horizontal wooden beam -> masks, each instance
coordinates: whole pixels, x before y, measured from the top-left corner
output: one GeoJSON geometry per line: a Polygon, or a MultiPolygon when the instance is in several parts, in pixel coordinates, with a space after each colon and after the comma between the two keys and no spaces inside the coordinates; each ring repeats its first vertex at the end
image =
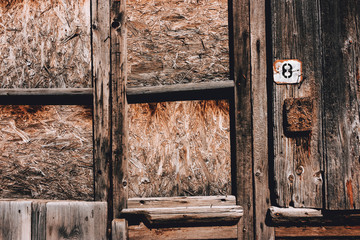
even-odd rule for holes
{"type": "Polygon", "coordinates": [[[192,207],[150,208],[131,208],[123,209],[120,216],[125,218],[129,221],[133,219],[140,219],[147,225],[153,227],[183,226],[208,226],[231,225],[236,225],[243,215],[243,210],[241,206],[233,205],[235,206],[210,206],[192,207]]]}
{"type": "Polygon", "coordinates": [[[229,99],[233,99],[234,89],[234,83],[231,79],[226,81],[214,82],[192,83],[186,84],[164,85],[160,86],[142,87],[127,87],[127,95],[128,103],[149,103],[153,102],[176,101],[199,100],[208,100],[229,99]]]}
{"type": "Polygon", "coordinates": [[[128,229],[129,239],[144,240],[161,240],[170,239],[174,240],[205,239],[237,239],[237,226],[219,226],[201,227],[163,228],[151,229],[147,228],[143,223],[139,225],[129,226],[128,229]]]}
{"type": "Polygon", "coordinates": [[[309,238],[324,239],[334,238],[349,239],[359,239],[360,235],[360,226],[318,226],[314,227],[308,226],[303,227],[275,227],[275,233],[276,239],[290,239],[288,238],[301,239],[309,238]]]}
{"type": "MultiPolygon", "coordinates": [[[[171,101],[206,100],[233,99],[234,82],[228,79],[227,81],[181,84],[161,86],[141,87],[127,87],[127,98],[129,104],[158,102],[171,101]]],[[[93,105],[93,95],[92,88],[56,88],[52,89],[44,88],[35,88],[31,89],[0,89],[0,105],[93,105]]]]}
{"type": "Polygon", "coordinates": [[[300,208],[288,208],[270,207],[269,210],[271,224],[277,226],[313,226],[336,225],[360,225],[360,212],[338,211],[325,211],[316,209],[300,208]]]}
{"type": "Polygon", "coordinates": [[[92,88],[56,88],[52,89],[44,88],[38,88],[34,89],[0,89],[0,105],[92,105],[92,88]]]}

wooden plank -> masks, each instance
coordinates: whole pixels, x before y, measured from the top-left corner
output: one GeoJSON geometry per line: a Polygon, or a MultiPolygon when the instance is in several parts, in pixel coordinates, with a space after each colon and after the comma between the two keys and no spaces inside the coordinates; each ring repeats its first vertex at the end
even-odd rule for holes
{"type": "Polygon", "coordinates": [[[222,226],[200,227],[194,227],[172,228],[149,229],[143,224],[139,224],[141,225],[129,226],[128,231],[130,240],[153,240],[170,239],[174,240],[197,239],[236,239],[237,235],[237,226],[222,226]]]}
{"type": "Polygon", "coordinates": [[[236,205],[235,196],[230,195],[226,196],[201,196],[185,197],[187,196],[181,197],[165,197],[143,198],[128,198],[128,208],[147,208],[174,207],[203,206],[229,206],[236,205]]]}
{"type": "Polygon", "coordinates": [[[272,207],[268,210],[270,215],[272,224],[278,226],[300,226],[311,225],[315,226],[334,225],[342,225],[346,226],[351,225],[360,225],[360,214],[354,212],[324,211],[316,209],[302,208],[284,208],[272,207]]]}
{"type": "Polygon", "coordinates": [[[112,104],[112,171],[112,186],[113,218],[119,218],[121,210],[127,207],[128,190],[127,163],[128,126],[127,121],[128,109],[126,95],[127,71],[127,51],[126,36],[127,32],[126,23],[126,0],[111,0],[110,14],[111,28],[111,82],[112,104]]]}
{"type": "MultiPolygon", "coordinates": [[[[275,232],[276,238],[281,237],[301,237],[302,239],[312,237],[318,238],[325,237],[329,238],[330,237],[360,237],[360,226],[323,226],[313,227],[307,226],[305,227],[279,227],[275,228],[275,232]]],[[[346,239],[348,238],[343,238],[346,239]]]]}
{"type": "Polygon", "coordinates": [[[92,105],[92,88],[63,88],[49,89],[39,88],[37,89],[0,89],[0,104],[3,105],[92,105]]]}
{"type": "Polygon", "coordinates": [[[107,202],[62,202],[48,202],[46,205],[46,240],[57,239],[95,239],[93,240],[107,239],[107,202]]]}
{"type": "Polygon", "coordinates": [[[251,80],[252,102],[253,160],[254,188],[254,217],[255,239],[274,239],[274,229],[270,227],[265,223],[268,209],[270,205],[269,176],[268,129],[268,107],[267,103],[268,99],[267,92],[267,73],[266,28],[266,9],[265,1],[261,0],[250,1],[250,36],[251,58],[251,80]]]}
{"type": "Polygon", "coordinates": [[[112,240],[127,240],[128,238],[128,228],[127,221],[124,219],[114,219],[112,223],[112,240]]]}
{"type": "Polygon", "coordinates": [[[234,81],[221,81],[219,82],[196,83],[180,84],[168,85],[145,87],[127,87],[127,99],[129,103],[148,103],[155,102],[174,101],[197,100],[209,100],[228,99],[233,98],[234,81]]]}
{"type": "Polygon", "coordinates": [[[46,214],[47,210],[46,205],[46,201],[37,200],[33,200],[32,203],[31,208],[32,206],[31,215],[31,239],[34,240],[42,240],[46,239],[46,214]]]}
{"type": "Polygon", "coordinates": [[[302,71],[302,75],[304,79],[301,84],[289,85],[281,85],[273,84],[273,101],[272,105],[273,111],[274,178],[276,202],[278,206],[285,207],[291,206],[298,207],[307,207],[322,208],[322,186],[323,182],[322,175],[322,128],[321,101],[322,63],[321,59],[320,32],[319,0],[311,1],[298,1],[292,0],[288,1],[274,0],[271,4],[272,34],[272,61],[288,59],[299,59],[303,64],[302,71]],[[283,107],[285,99],[307,97],[313,99],[312,129],[310,133],[288,135],[284,131],[283,107]]]}
{"type": "Polygon", "coordinates": [[[0,200],[0,239],[12,239],[31,240],[31,201],[6,201],[0,200]]]}
{"type": "Polygon", "coordinates": [[[145,208],[133,208],[123,209],[121,216],[127,219],[133,219],[137,220],[140,219],[150,226],[164,227],[173,226],[192,226],[201,225],[205,226],[212,225],[236,225],[243,214],[242,207],[235,205],[233,206],[197,206],[177,207],[145,208]]]}
{"type": "Polygon", "coordinates": [[[111,69],[110,62],[110,23],[109,19],[110,7],[110,1],[104,1],[92,0],[91,8],[92,16],[91,22],[92,36],[92,74],[93,96],[93,127],[94,151],[93,155],[94,161],[94,197],[96,201],[108,201],[108,219],[107,221],[109,233],[111,229],[111,222],[113,218],[112,203],[110,170],[112,168],[111,135],[111,112],[110,73],[111,69]]]}
{"type": "Polygon", "coordinates": [[[230,65],[231,79],[235,80],[234,99],[234,110],[235,118],[234,125],[235,135],[234,154],[233,158],[235,170],[233,170],[234,176],[232,182],[237,200],[237,204],[244,207],[244,215],[240,220],[238,232],[238,239],[255,239],[254,218],[254,213],[253,170],[254,172],[253,163],[252,121],[251,90],[251,58],[250,35],[250,0],[242,0],[240,1],[230,1],[229,9],[230,45],[230,65]]]}
{"type": "Polygon", "coordinates": [[[326,174],[326,208],[331,210],[352,209],[360,209],[360,166],[359,162],[360,152],[360,124],[359,117],[360,93],[359,89],[360,77],[360,45],[358,41],[360,38],[360,31],[357,23],[360,23],[360,2],[355,0],[343,1],[325,1],[321,1],[322,27],[323,52],[324,60],[324,86],[323,91],[324,115],[324,123],[326,174]]]}

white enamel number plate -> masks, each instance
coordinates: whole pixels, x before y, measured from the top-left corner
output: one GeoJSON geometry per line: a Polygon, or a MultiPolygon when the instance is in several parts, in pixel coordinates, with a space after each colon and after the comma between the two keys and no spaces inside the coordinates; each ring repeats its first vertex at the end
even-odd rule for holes
{"type": "Polygon", "coordinates": [[[279,60],[275,61],[273,66],[274,74],[274,82],[277,84],[296,84],[300,83],[303,79],[302,74],[302,62],[296,59],[291,59],[289,60],[279,60]]]}

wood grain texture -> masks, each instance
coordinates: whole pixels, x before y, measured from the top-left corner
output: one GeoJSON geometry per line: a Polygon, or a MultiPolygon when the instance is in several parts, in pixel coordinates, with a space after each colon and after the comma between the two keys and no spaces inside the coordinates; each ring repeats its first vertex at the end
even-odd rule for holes
{"type": "Polygon", "coordinates": [[[231,225],[236,225],[241,217],[243,216],[242,206],[234,205],[232,206],[197,206],[179,207],[143,208],[131,208],[123,209],[121,215],[123,218],[130,219],[141,219],[148,227],[166,227],[173,226],[171,227],[188,226],[208,226],[231,225]]]}
{"type": "Polygon", "coordinates": [[[46,239],[49,240],[69,239],[100,240],[104,240],[108,238],[106,236],[107,232],[107,203],[103,202],[48,202],[46,205],[46,239]]]}
{"type": "Polygon", "coordinates": [[[254,230],[254,218],[253,214],[254,210],[253,201],[253,168],[252,155],[253,151],[252,140],[252,118],[251,95],[251,60],[250,37],[250,4],[248,0],[232,1],[232,12],[230,22],[232,22],[232,28],[233,56],[233,69],[235,85],[234,101],[235,105],[235,132],[236,136],[235,151],[235,179],[232,180],[235,185],[237,204],[244,207],[244,215],[239,224],[238,239],[254,239],[255,235],[254,230]]]}
{"type": "Polygon", "coordinates": [[[360,123],[359,119],[360,91],[360,42],[359,44],[360,34],[359,26],[360,18],[360,5],[359,1],[321,1],[322,31],[324,66],[324,86],[323,90],[325,150],[326,156],[326,208],[331,210],[352,209],[360,209],[360,123]]]}
{"type": "MultiPolygon", "coordinates": [[[[109,15],[110,7],[108,1],[94,1],[92,3],[92,46],[93,70],[92,74],[93,88],[93,121],[94,155],[94,183],[95,201],[108,201],[109,197],[110,181],[111,153],[111,111],[110,88],[110,43],[109,39],[110,35],[109,15]]],[[[110,203],[108,208],[111,208],[110,203]]]]}
{"type": "Polygon", "coordinates": [[[31,89],[0,89],[0,104],[5,105],[92,105],[92,97],[93,93],[91,88],[56,88],[51,89],[41,88],[33,88],[31,89]]]}
{"type": "Polygon", "coordinates": [[[203,206],[231,206],[236,204],[235,196],[230,195],[226,196],[209,196],[177,197],[171,197],[137,198],[128,198],[128,208],[145,208],[174,207],[203,206]]]}
{"type": "Polygon", "coordinates": [[[265,223],[268,209],[270,205],[269,176],[268,127],[268,107],[267,82],[266,84],[267,76],[266,35],[265,1],[261,0],[250,1],[250,36],[251,58],[251,75],[252,107],[253,155],[254,203],[254,217],[255,239],[274,239],[274,229],[270,227],[265,223]]]}
{"type": "Polygon", "coordinates": [[[316,209],[302,208],[284,208],[272,207],[268,210],[271,218],[271,223],[276,226],[321,226],[334,225],[353,226],[360,225],[360,214],[355,212],[333,211],[324,211],[316,209]]]}
{"type": "Polygon", "coordinates": [[[110,240],[127,240],[128,238],[128,225],[126,220],[124,219],[114,219],[112,223],[112,239],[110,240]]]}
{"type": "Polygon", "coordinates": [[[293,1],[295,0],[286,1],[276,0],[271,2],[272,34],[272,61],[287,59],[297,59],[303,62],[303,76],[305,79],[302,84],[290,85],[279,85],[273,84],[273,109],[274,163],[275,189],[276,202],[279,206],[286,207],[290,206],[299,207],[309,207],[322,208],[322,187],[323,183],[322,174],[322,133],[321,128],[322,124],[321,105],[321,92],[322,74],[320,31],[319,1],[293,1]],[[307,134],[302,134],[288,135],[284,133],[283,118],[283,114],[284,100],[288,98],[299,98],[302,97],[309,97],[314,100],[311,133],[307,134]]]}
{"type": "Polygon", "coordinates": [[[194,227],[172,228],[159,228],[151,229],[147,228],[144,224],[133,226],[129,226],[128,230],[129,232],[129,240],[161,240],[170,239],[174,240],[203,239],[237,239],[237,226],[222,226],[200,227],[194,227]]]}
{"type": "Polygon", "coordinates": [[[20,240],[31,240],[31,201],[8,201],[0,200],[0,238],[5,240],[9,239],[20,240]]]}
{"type": "Polygon", "coordinates": [[[32,207],[31,214],[31,239],[34,240],[42,240],[46,239],[46,216],[47,212],[46,203],[48,202],[39,200],[35,201],[33,199],[31,206],[32,207]]]}
{"type": "Polygon", "coordinates": [[[111,82],[112,104],[112,177],[112,184],[113,218],[119,218],[121,210],[127,207],[128,189],[128,168],[127,164],[128,150],[128,128],[127,119],[128,109],[126,97],[127,69],[127,51],[126,36],[127,32],[126,19],[126,0],[110,0],[111,7],[110,10],[111,32],[111,82]]]}
{"type": "Polygon", "coordinates": [[[325,239],[336,239],[336,237],[341,237],[341,239],[359,239],[360,235],[360,226],[325,226],[313,227],[307,226],[309,227],[279,227],[275,228],[275,232],[276,238],[280,238],[282,239],[288,237],[299,237],[303,239],[311,239],[315,238],[322,239],[322,237],[325,239]]]}

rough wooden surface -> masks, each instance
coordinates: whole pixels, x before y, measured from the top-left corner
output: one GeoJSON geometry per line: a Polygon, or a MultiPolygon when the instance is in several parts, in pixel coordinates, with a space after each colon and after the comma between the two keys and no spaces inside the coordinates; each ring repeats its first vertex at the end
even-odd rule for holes
{"type": "Polygon", "coordinates": [[[128,240],[128,225],[126,220],[124,219],[114,219],[112,223],[112,240],[128,240]]]}
{"type": "Polygon", "coordinates": [[[129,111],[129,193],[129,197],[158,197],[208,195],[223,195],[230,194],[231,190],[229,124],[229,116],[228,103],[224,101],[196,101],[192,102],[170,102],[164,103],[131,105],[129,111]]]}
{"type": "Polygon", "coordinates": [[[269,212],[271,219],[271,223],[277,226],[279,225],[292,226],[303,226],[310,225],[314,226],[335,225],[342,225],[346,226],[353,225],[360,225],[360,214],[355,212],[328,211],[324,211],[316,209],[302,208],[286,208],[270,207],[269,212]]]}
{"type": "Polygon", "coordinates": [[[166,208],[174,207],[203,206],[231,206],[236,204],[235,200],[235,196],[230,195],[226,196],[209,196],[203,197],[205,196],[181,197],[170,197],[148,198],[128,198],[128,208],[151,208],[168,207],[166,208]]]}
{"type": "Polygon", "coordinates": [[[226,80],[229,76],[228,37],[227,0],[179,0],[172,0],[168,1],[160,0],[151,1],[143,0],[128,0],[128,38],[129,84],[138,86],[161,85],[181,83],[226,80]]]}
{"type": "Polygon", "coordinates": [[[254,228],[254,187],[253,174],[254,170],[253,165],[252,110],[251,101],[251,59],[250,36],[250,1],[245,0],[243,1],[231,1],[231,5],[232,17],[229,22],[232,22],[231,37],[231,41],[233,45],[233,56],[229,56],[233,59],[233,67],[232,71],[234,75],[235,87],[234,97],[235,111],[235,159],[234,169],[235,176],[232,183],[236,186],[234,189],[237,200],[237,204],[244,207],[244,217],[240,220],[238,234],[238,239],[254,239],[255,235],[254,228]]]}
{"type": "Polygon", "coordinates": [[[93,93],[91,88],[51,88],[38,88],[26,89],[23,88],[19,89],[0,89],[0,104],[5,105],[91,105],[93,100],[92,99],[93,93]]]}
{"type": "Polygon", "coordinates": [[[46,217],[47,211],[46,204],[46,200],[40,200],[36,201],[32,200],[31,208],[31,239],[34,240],[42,240],[46,239],[46,217]]]}
{"type": "Polygon", "coordinates": [[[232,225],[236,225],[243,215],[242,207],[237,205],[227,206],[193,206],[182,207],[182,206],[173,207],[145,208],[146,207],[138,208],[131,208],[123,209],[121,214],[122,218],[140,220],[150,227],[166,227],[173,226],[171,227],[188,226],[211,226],[232,225]]]}
{"type": "Polygon", "coordinates": [[[92,139],[92,128],[91,109],[83,106],[0,106],[0,179],[1,185],[0,198],[31,198],[54,199],[72,199],[93,200],[92,139]]]}
{"type": "Polygon", "coordinates": [[[255,239],[266,239],[270,240],[274,239],[274,229],[267,226],[266,222],[267,212],[271,204],[270,200],[269,179],[269,169],[268,132],[268,108],[267,77],[266,24],[266,8],[265,1],[261,0],[252,0],[250,3],[250,36],[251,58],[251,64],[252,118],[253,163],[254,199],[254,217],[255,239]]]}
{"type": "Polygon", "coordinates": [[[42,87],[47,88],[80,87],[91,87],[91,81],[90,74],[91,69],[90,62],[91,57],[90,52],[90,0],[85,0],[77,1],[73,0],[65,1],[56,0],[52,1],[28,0],[6,0],[0,2],[0,88],[31,88],[42,87]]]}
{"type": "Polygon", "coordinates": [[[299,239],[295,237],[300,237],[300,239],[359,239],[360,237],[360,226],[328,226],[312,227],[279,227],[275,228],[275,234],[277,239],[284,239],[289,238],[294,239],[292,238],[299,239]]]}
{"type": "Polygon", "coordinates": [[[349,209],[360,209],[360,123],[359,119],[360,93],[360,45],[359,41],[360,37],[360,31],[358,25],[360,21],[360,5],[359,1],[321,1],[322,31],[324,66],[324,86],[323,90],[324,100],[324,126],[326,162],[326,208],[334,210],[349,209]]]}
{"type": "Polygon", "coordinates": [[[195,227],[173,228],[162,228],[148,229],[145,225],[141,224],[137,226],[129,226],[128,230],[129,232],[129,240],[161,240],[170,239],[174,240],[197,239],[237,239],[237,226],[222,226],[200,227],[195,227]]]}
{"type": "Polygon", "coordinates": [[[322,191],[323,187],[322,166],[322,133],[321,129],[322,125],[322,118],[320,105],[321,101],[322,64],[320,42],[320,31],[319,0],[309,1],[286,1],[276,0],[271,2],[272,36],[272,61],[287,59],[297,59],[303,62],[303,80],[302,84],[290,85],[279,85],[273,84],[273,112],[274,160],[275,192],[276,202],[279,206],[286,207],[290,206],[299,207],[308,207],[321,208],[323,199],[322,191]],[[284,133],[283,114],[284,100],[288,98],[299,98],[302,97],[309,97],[313,99],[313,110],[311,134],[305,134],[292,136],[288,136],[284,133]]]}
{"type": "Polygon", "coordinates": [[[110,10],[111,32],[110,34],[111,42],[110,48],[111,52],[111,87],[112,109],[112,121],[111,119],[112,136],[111,140],[112,144],[112,184],[113,218],[119,218],[121,210],[127,206],[128,190],[128,154],[128,109],[126,97],[127,71],[127,41],[126,0],[110,0],[110,10]]]}
{"type": "Polygon", "coordinates": [[[31,238],[31,201],[6,201],[0,200],[0,238],[5,240],[9,239],[30,240],[31,238]]]}
{"type": "Polygon", "coordinates": [[[210,100],[229,99],[233,99],[233,94],[234,82],[229,80],[228,81],[210,82],[179,84],[157,86],[143,87],[128,87],[126,92],[127,96],[128,103],[151,103],[167,101],[174,101],[197,100],[210,100]]]}
{"type": "Polygon", "coordinates": [[[106,239],[107,209],[107,202],[48,202],[46,205],[46,240],[73,239],[83,239],[104,240],[106,239]]]}

